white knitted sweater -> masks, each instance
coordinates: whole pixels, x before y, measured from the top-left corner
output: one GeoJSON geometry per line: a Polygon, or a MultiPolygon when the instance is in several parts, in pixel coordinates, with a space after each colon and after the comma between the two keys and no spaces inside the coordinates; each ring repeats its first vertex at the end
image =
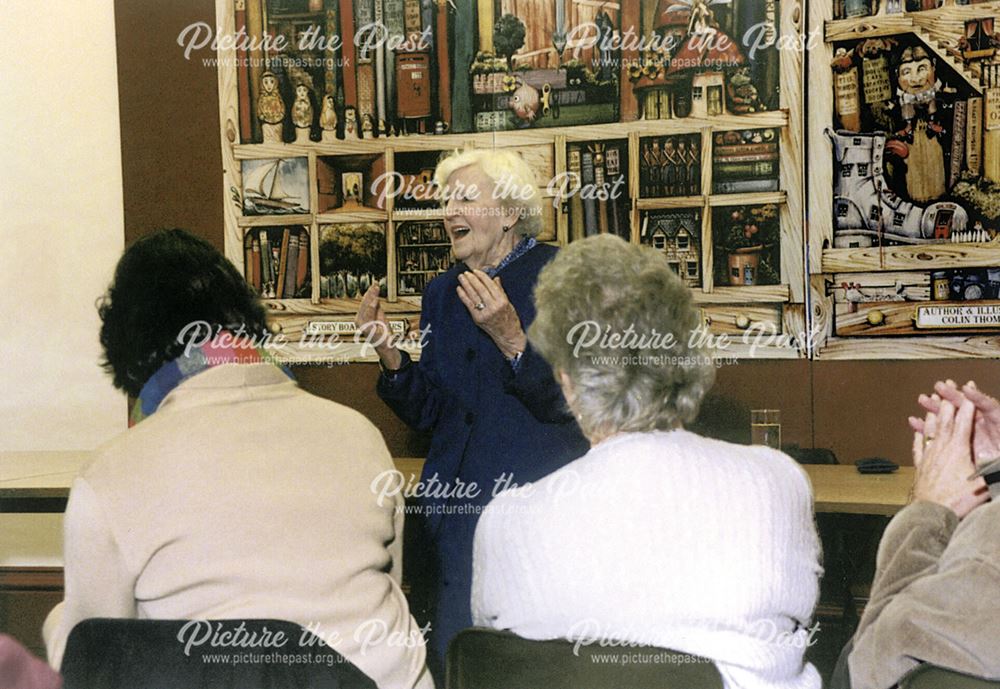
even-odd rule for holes
{"type": "Polygon", "coordinates": [[[680,431],[622,434],[598,445],[580,459],[525,489],[505,491],[493,500],[480,519],[475,539],[472,610],[475,624],[514,632],[527,639],[598,638],[658,646],[714,659],[729,689],[820,689],[818,671],[803,661],[809,622],[818,596],[820,550],[813,520],[811,486],[804,472],[787,456],[770,448],[733,445],[680,431]]]}

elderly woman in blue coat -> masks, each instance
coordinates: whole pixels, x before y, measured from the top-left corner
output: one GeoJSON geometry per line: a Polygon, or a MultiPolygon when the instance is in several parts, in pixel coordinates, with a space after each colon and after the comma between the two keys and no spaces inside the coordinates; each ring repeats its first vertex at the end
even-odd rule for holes
{"type": "Polygon", "coordinates": [[[440,162],[434,174],[445,204],[444,224],[457,264],[427,285],[423,295],[421,325],[424,336],[419,364],[383,336],[389,329],[375,285],[364,295],[357,319],[358,325],[369,330],[382,364],[377,393],[406,424],[433,435],[422,479],[439,487],[421,501],[436,550],[439,577],[430,647],[441,663],[450,640],[472,622],[470,608],[472,544],[479,513],[493,495],[510,486],[539,479],[586,452],[587,447],[548,365],[528,343],[525,332],[536,315],[532,294],[539,271],[556,255],[556,248],[535,241],[542,225],[542,203],[531,167],[515,152],[504,150],[472,150],[453,154],[440,162]]]}

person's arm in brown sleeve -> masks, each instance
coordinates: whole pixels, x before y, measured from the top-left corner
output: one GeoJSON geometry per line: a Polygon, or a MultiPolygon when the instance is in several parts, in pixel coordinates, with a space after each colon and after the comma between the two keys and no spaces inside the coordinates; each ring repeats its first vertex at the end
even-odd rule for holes
{"type": "Polygon", "coordinates": [[[880,548],[877,579],[873,586],[871,600],[861,620],[849,662],[853,689],[887,689],[922,662],[981,677],[1000,678],[1000,620],[995,607],[987,603],[989,592],[1000,589],[1000,563],[995,559],[1000,551],[1000,532],[994,527],[1000,516],[1000,503],[979,510],[947,541],[958,521],[955,514],[938,505],[922,502],[910,506],[893,521],[880,548]]]}
{"type": "Polygon", "coordinates": [[[946,400],[937,414],[928,413],[924,428],[914,437],[914,459],[917,470],[914,488],[915,502],[902,511],[890,524],[880,545],[875,579],[870,600],[854,638],[854,648],[849,661],[853,689],[889,689],[921,661],[975,674],[983,672],[986,659],[996,656],[995,650],[982,656],[979,645],[994,644],[1000,629],[1000,620],[987,620],[980,612],[984,587],[1000,586],[1000,571],[981,554],[988,553],[988,542],[967,547],[968,535],[976,530],[974,522],[957,531],[959,522],[987,500],[983,480],[969,480],[973,467],[970,453],[974,406],[965,401],[958,410],[946,400]]]}

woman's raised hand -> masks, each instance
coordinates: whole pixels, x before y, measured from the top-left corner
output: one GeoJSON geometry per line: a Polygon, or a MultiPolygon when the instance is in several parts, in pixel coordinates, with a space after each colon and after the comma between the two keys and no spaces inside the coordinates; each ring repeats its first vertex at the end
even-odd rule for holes
{"type": "Polygon", "coordinates": [[[361,301],[358,312],[355,318],[355,324],[359,332],[365,336],[365,342],[375,349],[385,367],[390,370],[396,370],[401,366],[402,360],[401,355],[392,342],[390,326],[384,312],[380,298],[380,288],[379,284],[373,284],[366,292],[361,301]]]}
{"type": "Polygon", "coordinates": [[[526,349],[527,341],[519,316],[504,291],[499,277],[491,278],[482,270],[472,270],[459,274],[457,292],[460,299],[468,310],[474,322],[490,336],[505,357],[511,359],[526,349]]]}

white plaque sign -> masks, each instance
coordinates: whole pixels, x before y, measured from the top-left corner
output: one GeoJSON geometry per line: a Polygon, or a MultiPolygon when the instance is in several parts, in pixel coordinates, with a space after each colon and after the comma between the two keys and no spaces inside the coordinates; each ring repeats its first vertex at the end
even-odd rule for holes
{"type": "MultiPolygon", "coordinates": [[[[352,336],[356,332],[356,327],[353,321],[342,321],[324,320],[322,321],[309,321],[306,326],[305,332],[309,335],[329,335],[352,336]]],[[[408,328],[405,320],[390,320],[389,325],[392,332],[396,334],[404,334],[408,328]]]]}
{"type": "Polygon", "coordinates": [[[984,128],[989,131],[994,131],[1000,129],[1000,88],[989,88],[986,93],[985,117],[984,128]]]}
{"type": "Polygon", "coordinates": [[[991,304],[987,305],[960,305],[925,306],[917,307],[915,325],[917,329],[959,328],[980,329],[994,327],[1000,328],[1000,304],[991,304]]]}
{"type": "Polygon", "coordinates": [[[306,334],[312,335],[353,334],[355,327],[353,322],[343,321],[309,321],[306,328],[306,334]]]}

